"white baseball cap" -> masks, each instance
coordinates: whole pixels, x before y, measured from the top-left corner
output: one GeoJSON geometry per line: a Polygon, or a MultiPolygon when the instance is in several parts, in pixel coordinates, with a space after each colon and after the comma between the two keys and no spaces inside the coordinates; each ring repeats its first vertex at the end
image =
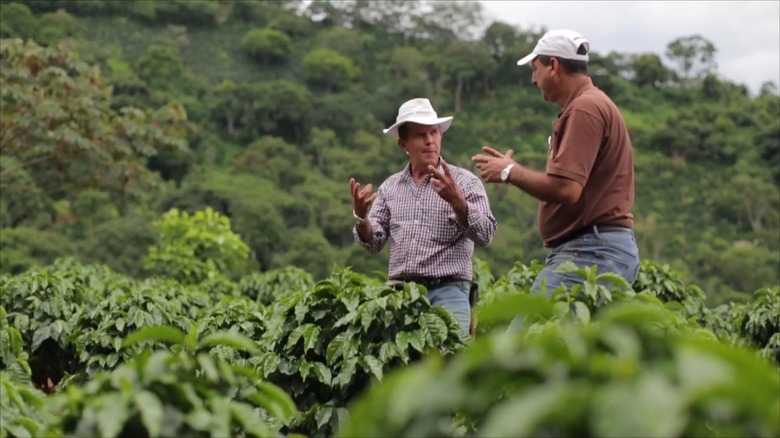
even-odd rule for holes
{"type": "Polygon", "coordinates": [[[416,98],[403,103],[399,108],[396,122],[388,128],[383,130],[384,134],[394,138],[398,139],[398,127],[404,123],[411,122],[430,126],[437,125],[443,134],[451,125],[453,118],[452,116],[439,118],[428,98],[416,98]]]}
{"type": "Polygon", "coordinates": [[[531,53],[518,61],[517,65],[521,66],[527,64],[540,55],[550,56],[562,59],[567,59],[581,61],[588,61],[589,57],[588,53],[589,49],[589,43],[582,35],[572,30],[552,30],[544,34],[531,53]],[[585,43],[585,54],[578,54],[579,47],[585,43]]]}

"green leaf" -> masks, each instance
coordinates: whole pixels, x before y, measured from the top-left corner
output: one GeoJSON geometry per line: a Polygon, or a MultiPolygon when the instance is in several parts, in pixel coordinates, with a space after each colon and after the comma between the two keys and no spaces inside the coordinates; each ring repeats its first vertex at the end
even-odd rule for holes
{"type": "Polygon", "coordinates": [[[312,363],[307,362],[303,361],[299,366],[298,370],[302,380],[304,381],[311,371],[313,367],[312,363]]]}
{"type": "Polygon", "coordinates": [[[346,354],[347,348],[352,340],[348,333],[343,332],[334,337],[328,346],[326,350],[326,361],[329,366],[333,366],[338,358],[345,354],[346,354]]]}
{"type": "Polygon", "coordinates": [[[424,335],[421,330],[416,330],[410,334],[409,339],[409,344],[416,350],[421,353],[425,352],[424,351],[425,342],[424,335]]]}
{"type": "Polygon", "coordinates": [[[342,362],[341,370],[338,376],[334,380],[334,384],[338,381],[339,386],[343,388],[347,386],[351,381],[352,377],[356,371],[356,367],[358,360],[356,357],[352,357],[342,362]]]}
{"type": "Polygon", "coordinates": [[[144,341],[153,341],[166,342],[172,344],[179,344],[183,341],[185,334],[177,328],[170,326],[154,326],[150,327],[144,327],[132,333],[126,337],[122,344],[123,348],[144,341]]]}
{"type": "Polygon", "coordinates": [[[369,301],[362,305],[359,311],[361,313],[361,324],[364,332],[368,334],[371,324],[375,320],[377,312],[379,308],[374,301],[369,301]]]}
{"type": "Polygon", "coordinates": [[[260,351],[254,341],[243,335],[238,333],[225,331],[221,331],[205,336],[199,343],[200,347],[205,347],[221,345],[228,346],[240,351],[244,351],[254,355],[260,354],[260,351]]]}
{"type": "Polygon", "coordinates": [[[285,348],[288,350],[292,348],[303,335],[306,325],[302,325],[295,328],[290,334],[288,338],[288,341],[285,348]]]}
{"type": "Polygon", "coordinates": [[[216,363],[212,357],[205,354],[200,354],[197,356],[197,360],[207,379],[213,382],[219,382],[219,374],[216,363]]]}
{"type": "Polygon", "coordinates": [[[680,436],[685,429],[688,419],[685,402],[677,388],[663,375],[656,371],[651,374],[642,375],[637,382],[614,381],[601,388],[593,399],[591,414],[594,435],[608,437],[645,436],[680,436]]]}
{"type": "Polygon", "coordinates": [[[234,417],[243,428],[244,431],[256,437],[272,437],[274,434],[268,424],[263,421],[253,408],[243,403],[231,401],[229,406],[234,417]]]}
{"type": "Polygon", "coordinates": [[[447,337],[448,329],[446,325],[442,319],[436,315],[431,313],[425,313],[420,316],[419,320],[421,328],[424,333],[427,331],[435,343],[441,342],[447,337]]]}
{"type": "Polygon", "coordinates": [[[277,371],[281,358],[277,355],[271,352],[264,355],[261,361],[263,376],[267,378],[277,371]]]}
{"type": "Polygon", "coordinates": [[[231,435],[231,430],[230,426],[232,417],[231,413],[230,400],[223,398],[210,398],[209,402],[211,409],[213,415],[209,430],[212,436],[219,437],[226,437],[231,435]]]}
{"type": "Polygon", "coordinates": [[[197,347],[197,338],[199,334],[200,330],[201,321],[197,321],[193,326],[184,338],[183,342],[184,348],[188,351],[194,351],[197,347]]]}
{"type": "Polygon", "coordinates": [[[337,328],[346,325],[350,324],[354,319],[356,317],[357,313],[356,311],[350,311],[339,319],[333,326],[333,328],[337,328]]]}
{"type": "Polygon", "coordinates": [[[547,384],[530,389],[517,396],[503,402],[492,409],[486,419],[483,427],[480,431],[480,435],[488,437],[522,437],[539,435],[538,426],[545,420],[553,417],[564,403],[568,388],[561,384],[547,384]]]}
{"type": "Polygon", "coordinates": [[[128,407],[120,393],[110,393],[99,398],[101,407],[97,414],[98,429],[101,436],[111,438],[118,436],[122,429],[129,415],[128,407]]]}
{"type": "Polygon", "coordinates": [[[168,362],[172,355],[167,351],[157,351],[152,353],[146,362],[142,375],[143,382],[145,385],[149,385],[149,383],[158,379],[165,375],[168,368],[168,362]]]}
{"type": "Polygon", "coordinates": [[[371,355],[363,356],[363,360],[371,373],[380,381],[383,379],[383,369],[382,365],[377,358],[371,355]]]}
{"type": "Polygon", "coordinates": [[[160,436],[160,432],[163,424],[163,405],[155,395],[148,391],[142,390],[135,395],[135,404],[140,413],[142,421],[150,437],[156,437],[160,436]]]}
{"type": "Polygon", "coordinates": [[[299,413],[291,397],[279,387],[269,382],[260,382],[257,386],[258,391],[249,395],[247,399],[253,401],[256,405],[265,409],[275,417],[285,424],[290,424],[299,413]]]}
{"type": "Polygon", "coordinates": [[[324,384],[328,386],[332,386],[332,374],[330,369],[324,364],[319,362],[313,363],[315,373],[320,381],[324,384]]]}
{"type": "Polygon", "coordinates": [[[320,327],[313,325],[308,325],[304,333],[304,353],[308,352],[307,351],[315,348],[317,344],[318,338],[320,331],[320,327]]]}
{"type": "Polygon", "coordinates": [[[317,424],[317,428],[321,430],[324,425],[329,421],[332,415],[333,411],[333,406],[318,406],[315,416],[317,424]]]}
{"type": "Polygon", "coordinates": [[[380,347],[379,360],[384,363],[387,363],[395,357],[397,356],[396,347],[393,342],[386,342],[380,347]]]}
{"type": "Polygon", "coordinates": [[[574,301],[575,312],[576,316],[584,323],[588,323],[590,320],[590,312],[586,304],[580,301],[574,301]]]}

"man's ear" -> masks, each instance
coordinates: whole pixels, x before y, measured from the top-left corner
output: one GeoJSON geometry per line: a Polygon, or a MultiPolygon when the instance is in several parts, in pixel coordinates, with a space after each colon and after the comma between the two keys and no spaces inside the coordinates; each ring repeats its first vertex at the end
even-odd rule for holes
{"type": "Polygon", "coordinates": [[[400,138],[397,141],[398,146],[408,154],[408,151],[406,147],[406,141],[400,138]]]}

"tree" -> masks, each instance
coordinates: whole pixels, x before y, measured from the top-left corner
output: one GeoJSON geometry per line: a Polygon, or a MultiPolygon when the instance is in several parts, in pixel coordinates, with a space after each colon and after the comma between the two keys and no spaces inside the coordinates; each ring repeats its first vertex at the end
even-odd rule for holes
{"type": "Polygon", "coordinates": [[[192,214],[173,209],[164,214],[160,220],[155,223],[158,233],[157,243],[150,247],[148,255],[144,259],[145,268],[178,280],[186,284],[194,284],[223,275],[228,275],[244,266],[249,256],[249,247],[231,230],[230,219],[209,208],[192,214]]]}
{"type": "Polygon", "coordinates": [[[335,51],[327,49],[316,49],[304,57],[302,64],[305,79],[314,85],[325,87],[328,93],[335,90],[346,88],[359,73],[359,69],[356,67],[351,59],[344,56],[335,51]]]}
{"type": "Polygon", "coordinates": [[[62,39],[68,37],[74,37],[80,35],[81,29],[79,24],[75,17],[60,9],[55,12],[43,14],[39,19],[37,33],[31,36],[39,43],[46,46],[54,46],[62,39]]]}
{"type": "Polygon", "coordinates": [[[224,127],[229,138],[234,135],[237,128],[237,123],[240,121],[246,106],[241,96],[246,94],[247,90],[245,85],[239,85],[230,80],[223,80],[214,90],[210,104],[212,115],[212,120],[216,121],[219,127],[224,127]]]}
{"type": "Polygon", "coordinates": [[[79,61],[70,53],[62,49],[44,48],[34,43],[14,39],[2,41],[0,65],[4,74],[0,77],[0,95],[4,114],[0,121],[0,158],[13,158],[17,164],[0,170],[0,189],[49,194],[88,188],[108,188],[134,195],[140,195],[155,181],[141,160],[162,151],[186,150],[185,132],[186,114],[180,105],[170,104],[155,111],[126,107],[116,111],[112,109],[110,90],[101,85],[99,70],[79,61]],[[11,183],[15,173],[23,170],[30,175],[32,183],[20,185],[11,183]]]}
{"type": "Polygon", "coordinates": [[[287,143],[282,138],[265,136],[259,139],[249,145],[245,151],[235,157],[232,167],[237,171],[262,176],[282,187],[288,188],[302,182],[308,169],[308,158],[296,147],[287,143]]]}
{"type": "Polygon", "coordinates": [[[269,81],[250,84],[246,93],[242,97],[246,104],[240,122],[248,128],[245,136],[252,139],[265,135],[279,136],[288,141],[294,143],[304,141],[308,135],[311,124],[311,117],[313,110],[313,97],[306,87],[296,82],[282,80],[278,81],[269,81]]]}
{"type": "Polygon", "coordinates": [[[26,39],[33,37],[38,26],[38,20],[33,14],[27,6],[21,3],[11,3],[2,5],[2,14],[0,14],[0,38],[16,37],[26,39]]]}
{"type": "Polygon", "coordinates": [[[283,32],[271,29],[255,29],[247,32],[242,41],[242,49],[249,55],[255,59],[262,61],[264,65],[281,62],[292,52],[292,40],[283,32]]]}
{"type": "Polygon", "coordinates": [[[442,59],[444,72],[454,85],[454,112],[460,112],[463,92],[481,86],[485,92],[489,92],[489,79],[496,68],[496,63],[481,43],[473,42],[456,41],[447,48],[442,55],[442,59]]]}
{"type": "Polygon", "coordinates": [[[717,67],[715,60],[715,54],[717,50],[712,42],[699,35],[693,35],[679,38],[669,43],[665,55],[678,64],[678,72],[684,86],[688,86],[693,82],[700,80],[710,73],[714,73],[717,67]]]}
{"type": "Polygon", "coordinates": [[[632,65],[634,72],[633,82],[641,86],[649,86],[655,88],[659,88],[668,81],[671,77],[669,70],[664,66],[659,56],[653,53],[646,53],[635,55],[632,60],[632,65]]]}

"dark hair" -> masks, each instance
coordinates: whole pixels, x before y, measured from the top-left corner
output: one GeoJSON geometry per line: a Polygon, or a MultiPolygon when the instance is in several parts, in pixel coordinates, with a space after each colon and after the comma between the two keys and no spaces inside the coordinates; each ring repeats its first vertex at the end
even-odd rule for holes
{"type": "Polygon", "coordinates": [[[398,134],[399,138],[403,140],[407,140],[408,136],[408,124],[406,123],[402,123],[397,129],[398,134]]]}
{"type": "MultiPolygon", "coordinates": [[[[559,62],[563,68],[564,71],[569,74],[575,74],[579,73],[584,74],[588,74],[588,66],[587,61],[583,61],[567,59],[563,59],[559,57],[555,57],[559,62]]],[[[550,61],[553,56],[544,55],[540,55],[536,57],[542,65],[546,66],[550,65],[550,61]]],[[[587,43],[583,43],[577,50],[577,54],[583,55],[588,53],[588,48],[587,43]]]]}

